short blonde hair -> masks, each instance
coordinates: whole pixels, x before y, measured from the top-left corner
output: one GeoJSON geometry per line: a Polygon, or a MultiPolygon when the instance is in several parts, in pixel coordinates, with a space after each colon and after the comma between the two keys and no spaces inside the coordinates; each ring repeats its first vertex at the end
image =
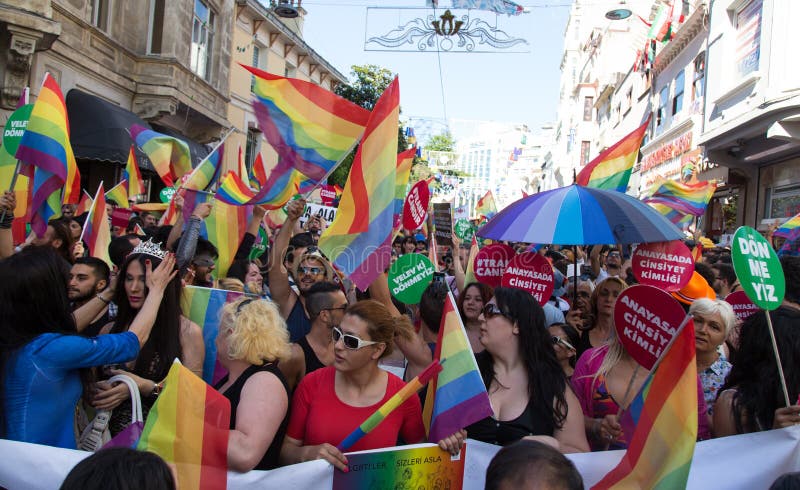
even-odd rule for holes
{"type": "Polygon", "coordinates": [[[223,307],[221,328],[229,328],[231,332],[228,338],[228,350],[227,354],[230,359],[244,360],[251,364],[255,365],[288,359],[291,353],[289,342],[289,336],[286,324],[280,313],[276,304],[271,301],[246,297],[242,297],[236,301],[227,304],[223,307]]]}
{"type": "Polygon", "coordinates": [[[244,292],[244,284],[239,279],[227,277],[219,279],[219,288],[221,289],[238,292],[244,292]]]}

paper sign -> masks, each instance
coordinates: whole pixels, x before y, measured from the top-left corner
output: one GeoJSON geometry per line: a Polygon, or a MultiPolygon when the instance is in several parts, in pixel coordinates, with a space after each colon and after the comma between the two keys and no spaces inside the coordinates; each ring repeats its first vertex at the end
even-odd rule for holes
{"type": "Polygon", "coordinates": [[[401,302],[407,304],[414,304],[419,303],[423,292],[432,281],[435,270],[431,261],[423,254],[410,253],[400,257],[391,265],[388,275],[389,288],[392,295],[401,302]]]}
{"type": "Polygon", "coordinates": [[[766,310],[774,310],[782,303],[785,292],[785,279],[782,267],[776,253],[770,244],[754,228],[743,226],[738,228],[734,235],[732,245],[732,260],[736,275],[743,290],[756,305],[766,310]]]}
{"type": "Polygon", "coordinates": [[[453,224],[452,219],[452,208],[450,203],[433,203],[433,220],[435,229],[434,234],[438,245],[448,246],[452,246],[452,228],[453,224]]]}
{"type": "Polygon", "coordinates": [[[419,181],[410,190],[404,202],[402,219],[403,227],[412,232],[421,226],[425,219],[430,197],[430,191],[425,181],[419,181]]]}
{"type": "Polygon", "coordinates": [[[301,228],[305,226],[305,222],[313,215],[320,216],[326,221],[327,225],[331,224],[336,216],[337,208],[313,203],[307,203],[303,213],[298,220],[300,224],[301,228]]]}
{"type": "Polygon", "coordinates": [[[494,288],[500,286],[504,274],[510,262],[515,254],[514,250],[508,245],[496,243],[484,247],[477,253],[474,263],[474,273],[477,280],[494,288]]]}
{"type": "Polygon", "coordinates": [[[682,241],[671,241],[654,243],[642,244],[637,247],[631,259],[634,276],[641,284],[648,284],[669,291],[677,291],[683,288],[691,279],[694,268],[694,260],[688,247],[682,241]]]}
{"type": "Polygon", "coordinates": [[[373,489],[385,490],[402,489],[461,489],[463,484],[464,466],[467,448],[465,444],[459,457],[455,459],[437,446],[419,447],[393,451],[367,452],[347,454],[348,473],[334,469],[332,490],[373,489]]]}
{"type": "Polygon", "coordinates": [[[511,287],[524,290],[532,294],[542,307],[551,297],[554,287],[554,275],[552,267],[545,257],[535,253],[525,252],[515,256],[509,263],[501,279],[501,285],[505,287],[511,287]]]}
{"type": "Polygon", "coordinates": [[[761,309],[749,299],[744,291],[736,291],[726,296],[725,301],[730,304],[739,322],[743,322],[753,314],[761,309]]]}
{"type": "Polygon", "coordinates": [[[639,284],[630,287],[624,290],[617,299],[614,308],[614,319],[617,335],[627,352],[643,367],[649,370],[663,353],[665,348],[675,334],[677,328],[683,320],[686,314],[680,304],[669,294],[657,287],[639,284]]]}
{"type": "Polygon", "coordinates": [[[463,205],[458,207],[454,208],[453,212],[453,216],[455,220],[461,220],[459,219],[469,220],[469,213],[470,209],[467,205],[463,205]]]}

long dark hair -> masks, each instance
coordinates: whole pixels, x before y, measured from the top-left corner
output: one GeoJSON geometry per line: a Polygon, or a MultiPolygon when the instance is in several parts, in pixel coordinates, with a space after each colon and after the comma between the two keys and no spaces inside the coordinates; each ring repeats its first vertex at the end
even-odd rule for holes
{"type": "MultiPolygon", "coordinates": [[[[735,388],[732,407],[736,430],[741,433],[772,429],[775,410],[786,405],[777,370],[778,369],[773,350],[765,314],[757,311],[745,321],[740,331],[739,348],[730,360],[733,366],[720,392],[730,388],[735,388]]],[[[787,307],[781,307],[770,313],[791,404],[796,400],[800,391],[800,311],[787,307]]]]}
{"type": "MultiPolygon", "coordinates": [[[[157,379],[164,379],[175,357],[182,359],[182,351],[180,341],[180,279],[176,276],[167,286],[152,330],[148,340],[143,346],[137,358],[133,371],[137,375],[147,377],[154,375],[157,379]]],[[[131,308],[124,285],[129,266],[134,260],[139,263],[145,271],[145,261],[149,259],[154,270],[162,261],[152,255],[142,254],[131,254],[126,259],[119,272],[118,284],[114,297],[114,302],[119,306],[118,314],[111,331],[117,333],[126,331],[140,310],[131,308]]]]}
{"type": "MultiPolygon", "coordinates": [[[[3,391],[2,383],[5,373],[5,365],[12,352],[26,345],[40,335],[47,333],[55,333],[68,335],[78,334],[66,292],[69,272],[64,261],[52,246],[28,246],[20,252],[0,261],[0,323],[0,399],[3,391]]],[[[0,410],[0,436],[4,433],[5,422],[4,411],[0,410]]]]}
{"type": "Polygon", "coordinates": [[[492,292],[492,288],[486,284],[478,282],[470,282],[464,286],[456,301],[457,308],[462,320],[466,320],[463,308],[463,306],[467,290],[472,287],[476,287],[483,301],[484,305],[490,301],[493,295],[492,292]]]}
{"type": "MultiPolygon", "coordinates": [[[[551,336],[545,327],[545,317],[542,307],[530,294],[520,289],[500,287],[494,290],[494,296],[500,310],[517,323],[519,331],[519,343],[520,355],[524,362],[528,378],[528,395],[531,402],[538,405],[541,413],[552,413],[551,423],[554,428],[561,428],[566,419],[568,409],[565,394],[567,383],[565,375],[552,347],[551,336]]],[[[479,368],[485,384],[488,387],[495,376],[490,355],[481,358],[485,362],[479,362],[479,368]]]]}
{"type": "Polygon", "coordinates": [[[54,229],[54,239],[61,239],[61,245],[56,250],[59,254],[62,257],[71,264],[74,262],[72,251],[73,246],[76,240],[72,236],[70,226],[71,218],[59,218],[55,219],[51,219],[47,224],[54,229]]]}

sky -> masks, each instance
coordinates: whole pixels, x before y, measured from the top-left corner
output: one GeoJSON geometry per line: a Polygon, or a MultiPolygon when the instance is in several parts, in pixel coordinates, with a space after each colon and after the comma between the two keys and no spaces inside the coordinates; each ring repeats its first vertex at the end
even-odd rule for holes
{"type": "MultiPolygon", "coordinates": [[[[364,43],[367,26],[367,6],[394,7],[420,7],[419,15],[433,14],[433,9],[424,9],[426,0],[304,0],[302,4],[307,11],[303,32],[304,38],[309,45],[342,73],[349,77],[351,65],[376,64],[398,73],[400,80],[402,119],[411,119],[421,143],[425,144],[425,130],[435,134],[444,131],[446,119],[484,120],[526,124],[533,130],[556,119],[564,30],[569,13],[569,0],[530,0],[521,3],[531,12],[517,17],[502,16],[497,22],[509,26],[505,29],[529,41],[529,53],[440,53],[438,61],[436,52],[407,52],[365,51],[364,43]],[[442,86],[444,90],[444,105],[442,101],[442,86]]],[[[450,0],[441,0],[437,16],[450,6],[450,0]]],[[[375,35],[376,23],[371,20],[370,35],[375,35]]],[[[461,10],[453,13],[458,17],[466,12],[461,10]]]]}

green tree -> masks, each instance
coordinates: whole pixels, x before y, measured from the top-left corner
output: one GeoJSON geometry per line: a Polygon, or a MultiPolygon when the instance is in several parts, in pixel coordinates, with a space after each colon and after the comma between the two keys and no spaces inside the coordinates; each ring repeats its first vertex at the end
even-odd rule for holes
{"type": "Polygon", "coordinates": [[[435,151],[454,151],[456,142],[449,130],[444,132],[430,137],[424,147],[426,150],[435,151]]]}
{"type": "MultiPolygon", "coordinates": [[[[375,65],[352,65],[351,70],[351,83],[337,85],[334,92],[338,95],[371,111],[383,92],[395,78],[395,74],[385,68],[375,65]]],[[[355,148],[331,174],[328,179],[329,184],[344,186],[350,171],[356,151],[355,148]]],[[[405,150],[407,146],[407,141],[401,127],[398,127],[398,152],[405,150]]]]}

